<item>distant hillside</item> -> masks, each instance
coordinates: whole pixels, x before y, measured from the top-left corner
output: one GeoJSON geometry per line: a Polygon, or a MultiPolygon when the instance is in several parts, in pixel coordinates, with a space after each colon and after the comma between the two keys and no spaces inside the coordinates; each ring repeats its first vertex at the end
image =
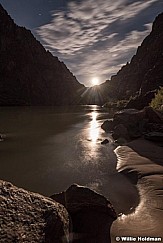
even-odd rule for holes
{"type": "Polygon", "coordinates": [[[83,92],[84,86],[79,83],[71,72],[67,68],[64,63],[60,62],[57,57],[52,56],[50,52],[46,51],[42,45],[36,40],[30,31],[22,27],[18,27],[0,4],[0,105],[62,105],[75,104],[79,102],[81,93],[83,92]]]}
{"type": "Polygon", "coordinates": [[[109,80],[102,84],[96,88],[96,103],[104,103],[110,100],[114,101],[130,99],[130,97],[136,97],[128,103],[127,107],[141,108],[149,104],[154,95],[155,90],[159,88],[159,86],[163,86],[163,13],[156,17],[156,18],[153,24],[152,31],[149,36],[145,38],[140,47],[138,47],[136,54],[132,58],[130,63],[125,65],[118,73],[109,80]]]}

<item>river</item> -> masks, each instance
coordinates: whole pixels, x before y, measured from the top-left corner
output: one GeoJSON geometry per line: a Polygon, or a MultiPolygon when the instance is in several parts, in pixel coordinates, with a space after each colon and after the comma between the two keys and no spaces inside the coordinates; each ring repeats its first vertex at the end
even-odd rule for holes
{"type": "Polygon", "coordinates": [[[115,147],[110,137],[101,128],[102,121],[113,115],[101,107],[95,106],[76,106],[72,107],[6,107],[1,107],[0,112],[0,132],[6,135],[6,138],[0,142],[0,161],[1,165],[0,174],[0,178],[11,182],[16,185],[25,189],[43,194],[48,196],[64,190],[74,183],[81,185],[87,186],[107,196],[115,206],[118,212],[127,211],[135,204],[135,197],[133,191],[133,186],[129,183],[127,179],[117,174],[116,169],[117,160],[113,151],[115,147]],[[110,142],[106,145],[101,145],[101,142],[107,137],[110,142]],[[126,198],[126,186],[131,193],[126,198]],[[119,201],[125,202],[120,205],[119,201]]]}
{"type": "Polygon", "coordinates": [[[107,169],[103,167],[107,160],[113,160],[107,168],[111,173],[115,167],[115,158],[105,158],[101,158],[104,148],[100,142],[105,138],[105,134],[100,127],[102,121],[108,114],[96,106],[83,106],[79,107],[50,107],[40,107],[30,108],[28,107],[0,108],[0,133],[5,134],[6,138],[0,144],[0,159],[1,163],[0,178],[10,181],[18,186],[47,195],[63,190],[73,183],[78,183],[83,185],[90,184],[97,184],[100,176],[107,169]]]}

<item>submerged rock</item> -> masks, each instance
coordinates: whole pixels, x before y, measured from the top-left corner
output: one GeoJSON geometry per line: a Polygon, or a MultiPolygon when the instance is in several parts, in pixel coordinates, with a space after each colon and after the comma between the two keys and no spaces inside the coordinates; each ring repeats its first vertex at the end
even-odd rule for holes
{"type": "Polygon", "coordinates": [[[65,191],[61,193],[52,195],[51,198],[64,205],[68,211],[70,215],[72,220],[73,234],[73,242],[89,243],[94,242],[107,243],[111,242],[110,237],[110,228],[113,222],[117,217],[115,212],[110,202],[103,196],[93,191],[88,188],[76,185],[72,185],[65,191]]]}
{"type": "Polygon", "coordinates": [[[101,144],[104,145],[110,142],[108,141],[110,140],[106,139],[102,141],[101,144]]]}
{"type": "Polygon", "coordinates": [[[0,134],[0,143],[2,140],[3,142],[6,137],[6,135],[4,134],[0,134]]]}
{"type": "Polygon", "coordinates": [[[0,243],[10,243],[14,242],[21,243],[25,242],[28,243],[36,242],[55,243],[68,242],[67,238],[69,229],[69,218],[68,214],[66,210],[63,206],[49,198],[18,188],[9,183],[4,181],[0,181],[0,243]]]}

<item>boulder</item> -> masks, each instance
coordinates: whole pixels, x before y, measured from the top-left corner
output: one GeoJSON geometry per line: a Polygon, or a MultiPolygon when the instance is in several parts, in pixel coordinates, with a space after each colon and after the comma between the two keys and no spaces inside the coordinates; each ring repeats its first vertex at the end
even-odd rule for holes
{"type": "Polygon", "coordinates": [[[14,186],[10,183],[4,181],[0,181],[0,243],[10,243],[14,242],[21,243],[25,242],[26,243],[38,242],[53,243],[69,242],[67,237],[69,232],[69,217],[67,212],[65,208],[60,204],[49,198],[47,198],[38,194],[27,191],[14,186]]]}
{"type": "Polygon", "coordinates": [[[129,109],[125,110],[115,113],[113,121],[118,124],[122,124],[127,128],[129,136],[131,139],[140,137],[143,133],[145,128],[145,126],[148,121],[145,110],[141,110],[141,111],[134,109],[129,109]]]}
{"type": "Polygon", "coordinates": [[[144,128],[148,120],[146,116],[146,114],[145,110],[141,110],[141,111],[134,109],[127,109],[115,113],[113,118],[112,120],[108,120],[103,123],[101,127],[106,131],[113,131],[112,137],[116,140],[119,138],[123,138],[127,140],[140,137],[143,133],[144,132],[144,128]]]}
{"type": "Polygon", "coordinates": [[[146,119],[148,119],[148,122],[152,123],[163,124],[163,115],[150,107],[146,107],[144,108],[146,119]]]}
{"type": "Polygon", "coordinates": [[[140,137],[144,134],[148,132],[162,132],[163,130],[163,115],[157,111],[156,111],[150,107],[146,107],[142,110],[130,109],[123,110],[115,113],[113,119],[104,122],[101,127],[106,131],[113,131],[112,136],[115,140],[120,139],[118,138],[123,138],[127,140],[134,139],[140,137]]]}
{"type": "Polygon", "coordinates": [[[110,235],[110,228],[113,222],[117,217],[115,212],[110,202],[106,198],[99,194],[93,191],[88,188],[76,185],[72,185],[65,191],[61,193],[51,196],[54,200],[64,205],[71,216],[73,229],[73,242],[89,243],[94,242],[107,243],[111,242],[110,235]]]}
{"type": "Polygon", "coordinates": [[[115,122],[114,124],[113,119],[109,119],[109,120],[104,121],[102,125],[101,126],[102,129],[106,132],[112,131],[115,125],[115,122]]]}
{"type": "Polygon", "coordinates": [[[120,124],[116,126],[115,125],[112,136],[115,140],[121,137],[127,139],[125,140],[129,140],[129,134],[127,128],[122,124],[120,124]]]}
{"type": "Polygon", "coordinates": [[[126,128],[128,124],[134,124],[138,125],[141,121],[145,119],[146,114],[144,110],[138,111],[140,110],[132,109],[125,109],[127,110],[123,110],[119,112],[117,112],[115,113],[113,119],[115,124],[115,122],[118,124],[122,124],[126,126],[126,128]]]}

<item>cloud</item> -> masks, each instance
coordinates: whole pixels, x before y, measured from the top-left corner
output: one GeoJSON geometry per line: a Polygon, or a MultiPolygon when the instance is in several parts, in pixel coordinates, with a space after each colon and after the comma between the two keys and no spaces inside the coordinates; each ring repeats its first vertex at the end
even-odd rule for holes
{"type": "Polygon", "coordinates": [[[87,77],[100,73],[101,77],[108,77],[116,72],[127,60],[143,39],[150,31],[149,25],[143,25],[141,30],[134,29],[135,25],[130,24],[140,13],[151,6],[159,0],[133,1],[135,0],[118,0],[113,2],[112,0],[86,0],[78,2],[69,1],[66,9],[52,13],[52,18],[51,22],[38,28],[37,33],[41,38],[46,48],[50,50],[67,64],[76,76],[87,77]]]}
{"type": "Polygon", "coordinates": [[[131,51],[131,49],[135,50],[142,41],[145,38],[143,37],[147,35],[151,32],[152,26],[152,24],[146,24],[145,26],[144,24],[145,30],[143,31],[139,31],[135,30],[127,34],[126,38],[118,42],[117,45],[112,46],[109,50],[108,49],[109,53],[112,53],[112,57],[118,56],[122,54],[122,52],[129,51],[131,51]]]}
{"type": "MultiPolygon", "coordinates": [[[[127,61],[129,61],[131,56],[131,52],[134,54],[138,46],[142,41],[143,40],[145,35],[149,34],[149,33],[151,29],[150,25],[146,25],[144,31],[138,31],[134,30],[127,34],[125,38],[120,41],[117,41],[117,40],[113,38],[112,42],[106,40],[103,44],[102,49],[98,51],[90,50],[87,52],[83,52],[80,56],[80,65],[77,66],[78,61],[78,57],[76,55],[75,57],[71,59],[71,66],[72,70],[75,70],[75,74],[80,77],[81,75],[85,75],[84,79],[86,80],[86,85],[90,85],[89,80],[94,76],[102,77],[100,78],[102,83],[107,77],[109,77],[117,72],[121,67],[125,65],[127,61]]],[[[114,35],[113,36],[118,38],[118,34],[114,35]]]]}

